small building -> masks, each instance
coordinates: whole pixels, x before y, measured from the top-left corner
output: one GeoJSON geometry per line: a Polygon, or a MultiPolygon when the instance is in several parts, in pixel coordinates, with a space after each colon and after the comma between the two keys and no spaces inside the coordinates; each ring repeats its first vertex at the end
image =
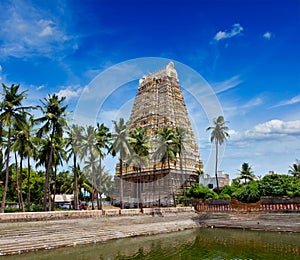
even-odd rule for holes
{"type": "MultiPolygon", "coordinates": [[[[209,188],[209,189],[213,189],[217,187],[216,180],[215,176],[212,176],[208,174],[203,174],[199,176],[199,184],[209,188]]],[[[219,187],[221,188],[225,186],[226,185],[230,185],[231,181],[230,180],[229,174],[225,174],[223,171],[218,171],[217,175],[218,177],[219,187]]]]}
{"type": "MultiPolygon", "coordinates": [[[[73,208],[74,196],[73,194],[56,194],[55,196],[55,200],[54,202],[56,206],[62,209],[69,209],[73,208]]],[[[51,195],[52,199],[53,201],[53,195],[51,195]]]]}

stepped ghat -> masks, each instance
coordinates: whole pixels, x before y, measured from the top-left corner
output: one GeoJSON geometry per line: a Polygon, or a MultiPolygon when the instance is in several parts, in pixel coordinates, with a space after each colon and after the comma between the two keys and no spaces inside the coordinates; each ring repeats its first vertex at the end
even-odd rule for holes
{"type": "MultiPolygon", "coordinates": [[[[156,72],[144,76],[139,82],[138,90],[135,98],[128,126],[129,130],[136,128],[143,128],[149,136],[150,152],[147,165],[143,166],[140,173],[137,173],[136,169],[133,165],[129,165],[124,161],[122,177],[123,181],[123,202],[129,206],[133,206],[140,202],[145,206],[149,206],[161,204],[167,205],[172,204],[173,194],[178,193],[181,189],[190,187],[190,185],[198,181],[198,175],[195,170],[203,169],[203,164],[200,158],[198,147],[191,125],[181,89],[179,83],[177,72],[174,67],[174,63],[170,62],[166,67],[156,72]],[[159,159],[154,158],[153,154],[157,148],[157,137],[156,132],[166,127],[175,130],[178,126],[185,130],[186,136],[181,156],[181,163],[179,157],[174,161],[170,161],[170,168],[166,162],[163,166],[159,159]]],[[[119,166],[117,163],[115,181],[115,196],[116,202],[120,202],[120,181],[119,166]]]]}

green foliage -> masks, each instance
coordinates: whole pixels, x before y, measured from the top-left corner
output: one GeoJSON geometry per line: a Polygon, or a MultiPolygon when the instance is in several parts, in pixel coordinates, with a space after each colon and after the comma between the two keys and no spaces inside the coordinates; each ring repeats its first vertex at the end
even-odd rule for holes
{"type": "Polygon", "coordinates": [[[219,194],[219,198],[222,199],[230,199],[231,197],[231,196],[227,194],[221,194],[223,193],[219,194]]]}
{"type": "Polygon", "coordinates": [[[296,177],[292,176],[276,174],[270,174],[272,175],[267,175],[263,177],[261,181],[257,184],[260,190],[262,196],[287,196],[292,195],[296,191],[299,186],[300,182],[296,177]]]}
{"type": "Polygon", "coordinates": [[[20,209],[18,208],[12,207],[8,207],[4,209],[4,212],[7,213],[13,213],[20,212],[20,209]]]}
{"type": "Polygon", "coordinates": [[[211,198],[218,198],[218,194],[211,190],[206,187],[203,186],[198,184],[193,184],[187,192],[187,197],[190,198],[200,198],[204,199],[211,198]]]}
{"type": "Polygon", "coordinates": [[[232,195],[232,197],[234,197],[238,199],[240,201],[246,203],[251,203],[259,201],[261,196],[260,197],[260,193],[257,182],[255,182],[253,181],[242,187],[236,190],[232,195]]]}
{"type": "Polygon", "coordinates": [[[227,185],[223,185],[225,186],[222,188],[220,195],[219,193],[220,198],[223,197],[221,198],[226,198],[223,196],[227,195],[226,197],[228,198],[228,196],[230,197],[229,198],[231,197],[233,193],[236,189],[234,186],[227,185]]]}
{"type": "Polygon", "coordinates": [[[184,199],[185,199],[183,195],[181,195],[177,197],[178,203],[181,204],[184,199]]]}
{"type": "Polygon", "coordinates": [[[248,163],[243,163],[242,166],[242,170],[239,171],[239,175],[238,179],[242,179],[244,180],[244,184],[248,183],[247,182],[247,180],[252,181],[256,178],[254,173],[251,167],[248,163]]]}

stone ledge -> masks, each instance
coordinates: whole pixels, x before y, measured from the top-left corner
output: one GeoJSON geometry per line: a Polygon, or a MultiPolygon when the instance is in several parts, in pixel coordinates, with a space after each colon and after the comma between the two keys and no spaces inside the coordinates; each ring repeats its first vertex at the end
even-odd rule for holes
{"type": "Polygon", "coordinates": [[[187,212],[193,212],[195,208],[191,207],[172,207],[168,208],[153,208],[133,209],[118,209],[96,210],[74,211],[59,211],[37,212],[33,212],[11,213],[0,213],[0,222],[13,222],[44,221],[62,219],[87,218],[88,217],[113,216],[124,216],[147,215],[153,215],[157,214],[159,215],[172,213],[187,212]]]}

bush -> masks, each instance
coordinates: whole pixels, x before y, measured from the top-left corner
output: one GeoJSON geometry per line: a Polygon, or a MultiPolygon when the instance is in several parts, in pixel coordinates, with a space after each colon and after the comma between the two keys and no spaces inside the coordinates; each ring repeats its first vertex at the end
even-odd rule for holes
{"type": "Polygon", "coordinates": [[[5,208],[4,212],[7,213],[15,213],[20,212],[22,211],[18,208],[16,208],[12,207],[14,208],[9,207],[7,208],[5,208]]]}
{"type": "Polygon", "coordinates": [[[210,198],[218,198],[218,194],[211,190],[206,187],[203,186],[198,184],[193,184],[187,192],[187,197],[190,198],[200,199],[201,198],[205,200],[205,199],[210,198]]]}
{"type": "Polygon", "coordinates": [[[232,194],[238,189],[236,187],[228,185],[223,185],[225,186],[221,189],[221,193],[219,195],[220,198],[231,198],[232,194]]]}
{"type": "Polygon", "coordinates": [[[31,203],[30,208],[31,213],[32,212],[36,212],[43,211],[43,205],[37,205],[33,203],[31,203]]]}
{"type": "Polygon", "coordinates": [[[295,178],[294,176],[290,176],[282,174],[270,174],[272,175],[268,175],[264,176],[262,180],[258,182],[258,186],[262,196],[294,196],[298,193],[297,191],[300,184],[300,183],[299,179],[295,178]]]}
{"type": "Polygon", "coordinates": [[[257,182],[254,181],[240,188],[233,193],[232,196],[236,198],[240,201],[246,203],[253,203],[259,201],[261,196],[258,187],[257,182]]]}
{"type": "Polygon", "coordinates": [[[219,193],[219,198],[222,199],[230,199],[231,197],[231,196],[227,194],[221,193],[220,195],[219,193]]]}

